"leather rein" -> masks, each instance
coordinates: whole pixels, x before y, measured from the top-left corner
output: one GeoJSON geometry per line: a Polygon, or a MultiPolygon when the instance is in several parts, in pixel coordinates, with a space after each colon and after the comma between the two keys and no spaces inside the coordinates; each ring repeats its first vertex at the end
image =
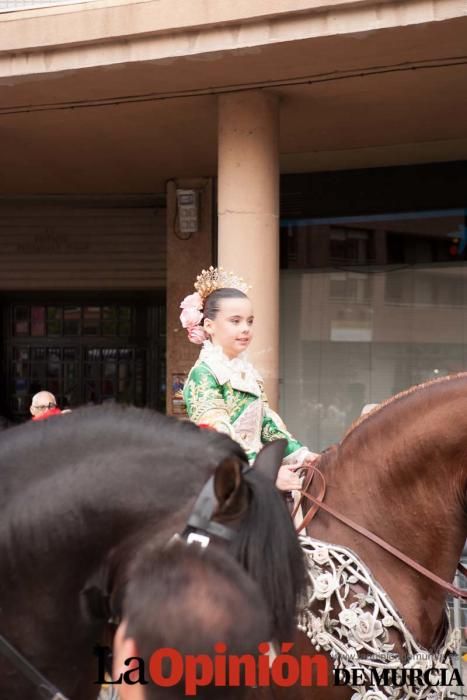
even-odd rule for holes
{"type": "MultiPolygon", "coordinates": [[[[452,596],[467,600],[467,589],[462,589],[446,581],[403,553],[392,545],[346,516],[341,514],[324,502],[326,490],[326,482],[323,474],[315,465],[306,465],[302,468],[309,471],[292,515],[294,519],[304,498],[313,504],[304,516],[302,521],[296,529],[298,534],[307,527],[320,509],[328,513],[333,517],[390,553],[416,571],[436,584],[452,596]],[[317,497],[311,496],[308,492],[316,473],[321,481],[317,497]]],[[[457,568],[463,575],[467,576],[467,568],[460,563],[457,568]]]]}

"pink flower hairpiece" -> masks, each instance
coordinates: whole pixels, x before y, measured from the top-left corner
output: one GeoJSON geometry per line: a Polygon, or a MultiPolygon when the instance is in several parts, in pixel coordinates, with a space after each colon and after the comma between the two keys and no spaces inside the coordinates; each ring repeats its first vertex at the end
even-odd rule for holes
{"type": "Polygon", "coordinates": [[[202,310],[203,306],[203,301],[199,293],[196,292],[185,297],[179,307],[183,309],[180,315],[180,320],[182,325],[187,331],[190,342],[197,344],[202,344],[207,337],[205,330],[200,324],[203,318],[202,310]]]}

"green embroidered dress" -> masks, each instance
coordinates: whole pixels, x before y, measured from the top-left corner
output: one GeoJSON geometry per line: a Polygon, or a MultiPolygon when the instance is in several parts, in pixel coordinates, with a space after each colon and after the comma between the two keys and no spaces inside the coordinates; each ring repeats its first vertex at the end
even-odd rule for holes
{"type": "Polygon", "coordinates": [[[262,378],[248,361],[242,355],[232,360],[226,357],[219,346],[215,346],[209,341],[205,341],[198,360],[190,372],[184,388],[184,397],[189,418],[198,425],[207,425],[221,432],[227,433],[243,447],[251,463],[265,443],[284,437],[288,443],[284,463],[301,463],[310,452],[289,433],[281,418],[269,407],[264,390],[262,378]]]}

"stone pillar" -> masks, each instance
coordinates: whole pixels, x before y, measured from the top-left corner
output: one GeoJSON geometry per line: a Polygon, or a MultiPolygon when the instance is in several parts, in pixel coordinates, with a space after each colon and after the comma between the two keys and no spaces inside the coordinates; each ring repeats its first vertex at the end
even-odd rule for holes
{"type": "Polygon", "coordinates": [[[242,276],[252,287],[250,295],[253,302],[255,318],[254,331],[255,335],[249,353],[250,359],[264,377],[266,389],[271,406],[278,407],[279,345],[279,170],[278,155],[279,115],[278,98],[273,94],[258,90],[226,94],[219,96],[218,174],[218,264],[242,276]]]}
{"type": "Polygon", "coordinates": [[[179,320],[180,311],[179,304],[185,296],[194,292],[193,284],[201,270],[210,266],[213,262],[212,227],[212,179],[196,179],[172,180],[167,183],[167,390],[167,414],[183,416],[185,411],[179,401],[173,401],[173,386],[177,379],[186,375],[198,357],[201,347],[188,342],[186,331],[182,327],[179,320]],[[181,234],[178,230],[176,202],[176,188],[197,190],[199,194],[199,231],[191,234],[181,234]]]}

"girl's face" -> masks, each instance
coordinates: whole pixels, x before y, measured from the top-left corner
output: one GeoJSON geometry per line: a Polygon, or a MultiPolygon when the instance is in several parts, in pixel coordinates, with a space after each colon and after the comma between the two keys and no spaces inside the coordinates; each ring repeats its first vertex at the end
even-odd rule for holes
{"type": "Polygon", "coordinates": [[[204,323],[204,327],[214,345],[221,346],[225,355],[231,359],[235,358],[249,346],[253,336],[252,328],[254,319],[251,301],[247,298],[227,298],[220,300],[220,307],[215,319],[205,319],[204,323]]]}

